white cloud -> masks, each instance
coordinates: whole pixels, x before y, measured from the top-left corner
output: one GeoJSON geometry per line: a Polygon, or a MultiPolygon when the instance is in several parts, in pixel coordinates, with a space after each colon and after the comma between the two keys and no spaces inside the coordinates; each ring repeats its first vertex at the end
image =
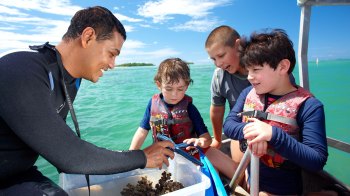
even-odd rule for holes
{"type": "MultiPolygon", "coordinates": [[[[118,13],[114,13],[115,17],[119,18],[117,19],[119,20],[123,23],[125,22],[123,21],[136,23],[139,22],[140,22],[144,21],[142,19],[132,18],[118,13]]],[[[134,27],[130,25],[127,25],[123,24],[124,28],[125,28],[126,32],[130,32],[134,31],[134,27]]]]}
{"type": "Polygon", "coordinates": [[[150,1],[146,2],[143,6],[139,7],[138,14],[144,17],[148,17],[152,18],[154,23],[162,23],[175,18],[171,15],[185,15],[195,19],[206,17],[210,14],[210,10],[216,7],[225,5],[229,3],[229,0],[219,0],[215,1],[209,0],[161,0],[157,1],[150,1]]]}
{"type": "Polygon", "coordinates": [[[61,15],[65,16],[72,15],[78,10],[82,8],[71,5],[69,1],[65,0],[50,0],[46,1],[34,0],[0,0],[0,22],[1,26],[0,31],[0,52],[13,49],[27,49],[28,45],[41,44],[48,41],[53,44],[58,43],[61,39],[62,35],[66,32],[69,24],[69,18],[60,20],[55,20],[42,16],[32,14],[40,14],[47,13],[51,15],[61,15]]]}
{"type": "Polygon", "coordinates": [[[133,22],[140,22],[144,21],[142,19],[132,18],[118,13],[114,13],[114,14],[118,19],[118,20],[122,21],[133,22]]]}
{"type": "Polygon", "coordinates": [[[28,48],[29,42],[24,40],[22,40],[26,38],[22,37],[24,35],[21,35],[13,33],[8,32],[0,31],[0,33],[2,36],[0,38],[0,51],[4,51],[14,49],[14,48],[23,49],[28,48]],[[6,37],[8,39],[6,39],[2,37],[6,37]],[[16,39],[19,38],[20,36],[20,39],[16,39]]]}
{"type": "Polygon", "coordinates": [[[144,24],[140,24],[140,26],[146,28],[150,28],[151,26],[152,25],[144,24]]]}
{"type": "MultiPolygon", "coordinates": [[[[22,27],[25,25],[34,25],[30,27],[32,28],[39,27],[38,23],[41,26],[55,26],[59,25],[56,23],[60,23],[64,21],[56,20],[52,20],[44,18],[36,17],[15,17],[9,16],[11,17],[0,15],[0,21],[6,21],[7,24],[11,23],[13,29],[16,25],[18,27],[22,27]]],[[[65,23],[69,24],[69,20],[65,23]]]]}
{"type": "Polygon", "coordinates": [[[10,25],[6,27],[0,27],[0,30],[8,31],[12,31],[17,29],[17,27],[13,25],[10,25]]]}
{"type": "Polygon", "coordinates": [[[149,47],[150,45],[138,40],[129,40],[127,39],[124,44],[121,53],[121,55],[117,58],[116,63],[118,64],[136,62],[141,62],[157,64],[166,58],[177,56],[181,53],[171,48],[164,48],[156,50],[149,47]]]}
{"type": "Polygon", "coordinates": [[[134,31],[134,27],[130,25],[125,25],[123,24],[124,27],[126,31],[126,33],[134,31]]]}
{"type": "Polygon", "coordinates": [[[177,25],[169,28],[175,31],[190,30],[200,32],[205,32],[214,28],[220,22],[214,19],[212,20],[205,19],[201,20],[192,20],[187,22],[183,24],[177,25]]]}
{"type": "Polygon", "coordinates": [[[134,62],[141,62],[152,63],[156,65],[157,65],[163,60],[166,58],[177,56],[181,53],[171,48],[165,48],[157,50],[149,51],[130,49],[124,48],[126,49],[122,51],[121,56],[119,56],[116,62],[118,64],[134,62]]]}
{"type": "Polygon", "coordinates": [[[0,16],[0,20],[9,22],[13,24],[8,29],[2,28],[0,31],[0,50],[9,50],[15,48],[28,48],[28,45],[41,44],[47,41],[50,41],[50,43],[58,43],[61,39],[62,35],[66,32],[70,21],[53,20],[43,19],[45,18],[31,17],[26,18],[20,17],[6,17],[0,16]],[[39,23],[42,24],[39,26],[35,26],[39,23]],[[15,32],[12,30],[16,30],[15,32]]]}
{"type": "Polygon", "coordinates": [[[70,1],[66,0],[48,0],[44,1],[38,0],[2,0],[1,2],[0,0],[0,5],[5,6],[9,8],[16,8],[26,10],[33,10],[45,13],[60,15],[65,15],[69,16],[74,15],[75,12],[81,9],[82,9],[82,7],[73,5],[71,5],[70,1]]]}
{"type": "Polygon", "coordinates": [[[180,53],[180,52],[175,50],[171,48],[165,48],[163,49],[147,52],[144,53],[154,58],[163,58],[173,56],[179,55],[180,53]]]}
{"type": "Polygon", "coordinates": [[[128,49],[130,50],[131,49],[144,48],[146,44],[140,41],[134,40],[132,40],[126,39],[125,43],[123,45],[123,51],[125,47],[125,49],[128,49]]]}
{"type": "Polygon", "coordinates": [[[28,14],[21,13],[18,9],[10,8],[5,6],[1,6],[1,2],[0,4],[0,13],[4,14],[13,15],[25,16],[28,14]]]}

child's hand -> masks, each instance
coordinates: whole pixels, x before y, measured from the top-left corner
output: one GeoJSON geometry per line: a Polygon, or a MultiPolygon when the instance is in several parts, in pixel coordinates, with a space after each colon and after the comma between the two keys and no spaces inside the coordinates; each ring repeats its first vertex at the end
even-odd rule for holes
{"type": "Polygon", "coordinates": [[[200,143],[200,142],[199,138],[188,138],[190,139],[185,139],[183,142],[183,143],[192,144],[195,146],[201,146],[199,145],[200,143]]]}
{"type": "Polygon", "coordinates": [[[253,144],[265,141],[270,141],[272,136],[272,126],[255,118],[248,118],[248,121],[252,123],[248,123],[243,129],[244,138],[248,140],[248,145],[253,145],[253,144]]]}
{"type": "Polygon", "coordinates": [[[191,139],[186,139],[182,142],[189,144],[193,144],[193,146],[190,146],[186,147],[186,150],[190,150],[190,149],[195,147],[198,146],[202,148],[204,148],[205,142],[200,138],[189,138],[191,139]]]}
{"type": "MultiPolygon", "coordinates": [[[[212,140],[210,135],[207,131],[207,133],[205,133],[199,136],[199,138],[192,138],[186,139],[182,142],[189,144],[191,144],[191,142],[194,146],[198,146],[202,148],[208,148],[212,142],[212,140]]],[[[186,150],[188,150],[192,148],[195,148],[193,147],[187,147],[186,150]]]]}
{"type": "Polygon", "coordinates": [[[260,141],[262,142],[258,142],[251,145],[249,145],[249,149],[250,148],[252,153],[257,156],[260,157],[267,153],[267,146],[268,146],[266,141],[260,141]]]}

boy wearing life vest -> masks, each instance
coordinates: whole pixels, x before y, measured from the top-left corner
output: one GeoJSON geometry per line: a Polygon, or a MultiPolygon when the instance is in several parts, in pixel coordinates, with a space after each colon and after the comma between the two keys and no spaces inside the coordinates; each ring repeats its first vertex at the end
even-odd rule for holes
{"type": "MultiPolygon", "coordinates": [[[[153,141],[158,142],[157,135],[159,133],[172,139],[176,144],[183,143],[192,144],[201,148],[204,152],[215,168],[229,178],[232,178],[236,167],[231,159],[226,155],[217,149],[209,147],[212,141],[211,137],[205,124],[198,110],[192,102],[192,98],[185,94],[192,80],[190,76],[190,70],[186,62],[178,58],[170,58],[162,61],[154,78],[155,83],[160,91],[160,94],[155,94],[148,103],[143,119],[133,138],[130,146],[130,150],[140,149],[148,134],[149,130],[152,130],[153,141]]],[[[195,148],[191,146],[186,148],[188,152],[196,157],[199,157],[195,148]]]]}
{"type": "Polygon", "coordinates": [[[293,70],[296,62],[293,44],[284,30],[275,29],[268,32],[258,33],[253,33],[250,38],[241,39],[240,54],[241,65],[248,69],[248,80],[253,85],[242,91],[235,105],[226,119],[224,125],[224,133],[229,137],[236,140],[247,139],[247,143],[252,153],[260,158],[259,195],[300,195],[302,191],[302,178],[301,173],[302,169],[316,172],[323,169],[328,157],[325,124],[324,105],[305,89],[291,83],[289,75],[293,70]]]}

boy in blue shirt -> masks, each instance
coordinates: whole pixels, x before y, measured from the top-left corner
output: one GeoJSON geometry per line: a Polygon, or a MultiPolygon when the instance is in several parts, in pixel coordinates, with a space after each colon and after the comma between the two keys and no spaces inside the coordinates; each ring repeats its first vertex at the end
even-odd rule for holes
{"type": "MultiPolygon", "coordinates": [[[[149,130],[152,130],[153,138],[154,143],[158,141],[156,135],[160,133],[169,137],[176,143],[187,143],[202,148],[208,158],[217,170],[229,178],[231,179],[237,166],[229,157],[217,149],[215,148],[209,148],[212,140],[207,128],[198,110],[192,102],[192,97],[185,94],[192,80],[190,76],[190,70],[186,62],[178,58],[170,58],[161,62],[154,80],[160,92],[152,97],[148,104],[142,121],[133,138],[130,146],[130,150],[136,150],[140,149],[148,134],[149,130]]],[[[186,147],[188,151],[197,158],[199,158],[199,154],[195,152],[193,147],[186,147]]]]}

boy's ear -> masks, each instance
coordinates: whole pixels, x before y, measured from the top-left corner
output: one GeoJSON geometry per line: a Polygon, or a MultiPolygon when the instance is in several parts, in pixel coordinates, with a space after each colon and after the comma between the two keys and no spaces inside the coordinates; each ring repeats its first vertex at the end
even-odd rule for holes
{"type": "Polygon", "coordinates": [[[240,39],[238,37],[235,41],[235,46],[233,47],[238,48],[240,44],[240,39]]]}
{"type": "Polygon", "coordinates": [[[278,66],[281,72],[286,73],[288,73],[290,66],[290,61],[288,59],[284,59],[282,60],[281,60],[278,66]]]}
{"type": "Polygon", "coordinates": [[[88,27],[84,29],[81,35],[81,41],[83,48],[86,48],[92,41],[96,39],[96,34],[95,30],[91,27],[88,27]]]}
{"type": "Polygon", "coordinates": [[[156,84],[159,90],[161,91],[161,83],[158,81],[156,81],[156,84]]]}

